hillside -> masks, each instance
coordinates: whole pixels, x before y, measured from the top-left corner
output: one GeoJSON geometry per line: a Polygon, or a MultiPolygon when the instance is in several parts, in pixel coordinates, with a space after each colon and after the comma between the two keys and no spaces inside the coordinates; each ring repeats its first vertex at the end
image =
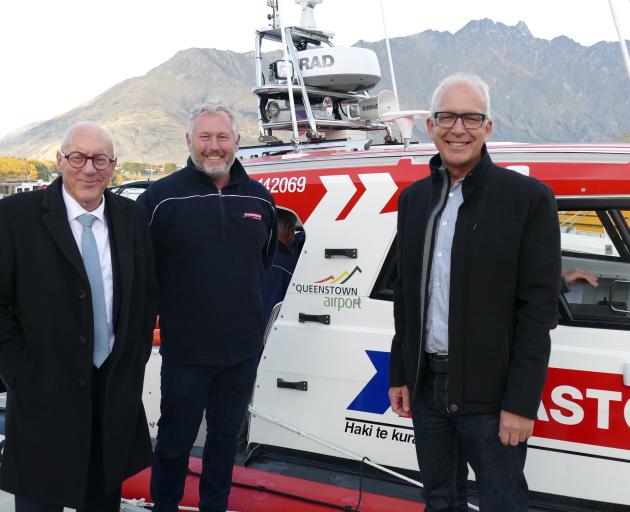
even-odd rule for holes
{"type": "MultiPolygon", "coordinates": [[[[472,21],[456,33],[429,31],[391,40],[401,108],[427,108],[432,91],[441,78],[455,71],[474,72],[486,79],[491,87],[495,128],[492,139],[525,142],[613,142],[630,134],[630,103],[627,98],[630,87],[617,44],[602,42],[587,48],[563,36],[550,41],[534,38],[523,22],[512,27],[489,20],[472,21]]],[[[88,119],[100,122],[113,133],[121,160],[144,162],[183,162],[187,153],[184,136],[188,112],[201,101],[223,103],[238,113],[244,144],[255,142],[257,135],[256,99],[250,92],[254,82],[253,52],[239,53],[209,49],[194,48],[181,51],[143,76],[129,79],[116,85],[87,103],[53,119],[23,128],[0,139],[0,155],[40,159],[52,159],[65,128],[78,121],[88,119]]],[[[391,87],[384,42],[358,44],[374,49],[379,56],[383,79],[374,92],[391,87]]],[[[416,131],[416,137],[427,138],[421,125],[416,131]]]]}

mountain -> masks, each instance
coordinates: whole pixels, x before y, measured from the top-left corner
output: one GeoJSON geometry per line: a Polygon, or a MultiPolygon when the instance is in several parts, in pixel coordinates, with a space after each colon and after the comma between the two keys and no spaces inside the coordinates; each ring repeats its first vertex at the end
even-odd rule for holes
{"type": "MultiPolygon", "coordinates": [[[[564,36],[549,41],[533,37],[523,22],[511,27],[485,19],[471,22],[455,34],[430,31],[390,41],[397,77],[397,84],[402,108],[415,108],[419,105],[429,105],[432,92],[441,78],[457,71],[472,72],[484,78],[490,87],[494,125],[493,140],[528,142],[614,142],[630,131],[630,104],[627,100],[630,85],[617,44],[602,42],[587,48],[564,36]]],[[[384,44],[359,42],[356,46],[366,46],[376,51],[382,63],[386,62],[384,44]]],[[[382,83],[385,88],[392,87],[387,75],[382,83]]]]}
{"type": "MultiPolygon", "coordinates": [[[[612,142],[626,138],[630,132],[630,103],[627,99],[630,86],[617,43],[602,42],[586,48],[563,35],[550,41],[533,37],[524,22],[511,27],[486,19],[470,22],[456,33],[429,31],[390,40],[402,110],[428,108],[433,90],[442,77],[457,71],[476,73],[490,84],[494,125],[493,140],[528,142],[612,142]]],[[[172,161],[183,163],[187,154],[184,135],[188,112],[202,101],[221,103],[237,112],[242,134],[242,144],[255,143],[257,135],[256,97],[249,92],[254,84],[254,52],[240,53],[210,49],[193,48],[181,51],[143,76],[123,81],[92,100],[60,116],[21,129],[0,139],[0,155],[45,159],[53,157],[64,131],[75,122],[88,119],[100,122],[113,133],[121,161],[160,162],[172,161]]],[[[373,49],[379,57],[383,79],[373,93],[392,88],[384,41],[370,42],[359,41],[356,45],[373,49]]],[[[414,136],[426,140],[423,126],[418,126],[414,136]]]]}
{"type": "Polygon", "coordinates": [[[125,80],[88,102],[64,114],[0,139],[0,154],[15,155],[32,158],[51,158],[55,154],[64,131],[73,124],[82,120],[93,120],[101,123],[112,132],[121,161],[138,161],[157,163],[170,161],[183,162],[187,153],[185,138],[185,127],[189,111],[202,101],[220,102],[237,112],[242,113],[242,128],[247,139],[253,140],[256,133],[255,99],[250,93],[253,70],[253,53],[242,53],[194,48],[179,52],[166,62],[153,69],[143,76],[125,80]]]}

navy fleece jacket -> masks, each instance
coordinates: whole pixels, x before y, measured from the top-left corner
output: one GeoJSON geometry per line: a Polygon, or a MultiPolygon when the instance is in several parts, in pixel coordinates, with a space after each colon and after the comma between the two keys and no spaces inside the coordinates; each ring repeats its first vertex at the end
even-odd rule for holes
{"type": "Polygon", "coordinates": [[[272,263],[276,246],[275,206],[271,195],[263,185],[249,177],[237,159],[230,168],[230,183],[219,192],[212,179],[196,169],[189,158],[187,166],[152,184],[137,200],[147,207],[155,252],[157,274],[160,290],[161,355],[168,362],[179,364],[230,366],[260,353],[264,326],[261,285],[265,273],[272,263]]]}

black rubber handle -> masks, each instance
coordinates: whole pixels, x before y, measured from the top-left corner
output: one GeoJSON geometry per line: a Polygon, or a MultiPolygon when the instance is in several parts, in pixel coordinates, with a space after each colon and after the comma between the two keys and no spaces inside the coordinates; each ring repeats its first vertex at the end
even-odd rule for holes
{"type": "Polygon", "coordinates": [[[326,314],[320,315],[313,314],[299,313],[299,323],[311,322],[315,322],[320,323],[326,325],[330,325],[330,315],[326,314]]]}
{"type": "Polygon", "coordinates": [[[308,381],[298,381],[294,382],[286,381],[281,378],[277,378],[277,387],[280,388],[293,389],[303,391],[308,391],[308,381]]]}
{"type": "Polygon", "coordinates": [[[357,259],[358,255],[358,250],[350,248],[345,249],[343,248],[339,249],[325,248],[325,258],[330,258],[333,256],[341,256],[346,257],[352,259],[357,259]]]}

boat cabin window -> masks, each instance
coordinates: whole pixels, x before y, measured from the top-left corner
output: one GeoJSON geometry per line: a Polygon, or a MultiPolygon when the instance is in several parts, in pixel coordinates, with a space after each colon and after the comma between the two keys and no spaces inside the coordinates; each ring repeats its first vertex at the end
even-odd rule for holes
{"type": "Polygon", "coordinates": [[[387,256],[378,276],[369,298],[380,300],[393,301],[393,291],[398,272],[397,263],[397,235],[393,241],[387,256]]]}
{"type": "MultiPolygon", "coordinates": [[[[574,204],[574,200],[569,201],[560,199],[558,217],[561,236],[563,274],[570,278],[578,268],[593,275],[597,280],[596,288],[584,279],[573,280],[564,287],[559,300],[560,324],[630,330],[630,204],[616,204],[601,200],[594,204],[574,204]]],[[[393,290],[397,272],[396,248],[395,238],[370,296],[372,299],[393,301],[393,290]]]]}
{"type": "Polygon", "coordinates": [[[630,219],[630,208],[617,208],[611,204],[608,208],[604,206],[566,209],[561,208],[558,215],[561,234],[563,276],[570,282],[564,284],[560,300],[560,323],[605,328],[630,329],[630,230],[628,226],[630,219]],[[575,269],[582,269],[590,274],[576,280],[570,279],[581,271],[575,269]],[[597,280],[596,286],[590,282],[594,276],[597,280]]]}

